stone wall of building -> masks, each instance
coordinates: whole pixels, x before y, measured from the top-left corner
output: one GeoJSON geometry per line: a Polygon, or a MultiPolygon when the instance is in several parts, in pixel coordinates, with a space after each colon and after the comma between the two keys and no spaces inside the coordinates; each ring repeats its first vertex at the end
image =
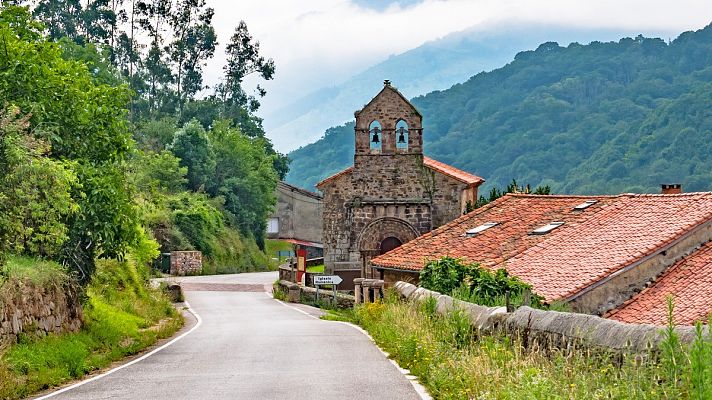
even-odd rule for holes
{"type": "Polygon", "coordinates": [[[661,274],[677,261],[695,250],[712,239],[712,221],[702,225],[680,240],[665,248],[660,249],[657,253],[616,273],[580,292],[575,298],[570,300],[569,304],[574,311],[583,313],[601,315],[619,306],[653,282],[655,278],[661,274]]]}
{"type": "Polygon", "coordinates": [[[40,337],[50,333],[74,332],[81,328],[83,315],[82,311],[79,286],[71,281],[61,285],[50,284],[42,286],[28,280],[9,279],[0,286],[0,349],[9,344],[16,342],[18,335],[22,333],[40,337]]]}
{"type": "Polygon", "coordinates": [[[199,251],[172,251],[170,258],[170,274],[182,276],[185,275],[196,275],[202,273],[202,253],[199,251]]]}
{"type": "Polygon", "coordinates": [[[268,238],[277,239],[296,239],[318,243],[322,243],[322,234],[323,230],[322,217],[322,200],[321,195],[304,190],[290,185],[283,182],[279,182],[276,189],[277,201],[276,210],[270,218],[276,218],[278,225],[278,232],[268,232],[268,238]]]}

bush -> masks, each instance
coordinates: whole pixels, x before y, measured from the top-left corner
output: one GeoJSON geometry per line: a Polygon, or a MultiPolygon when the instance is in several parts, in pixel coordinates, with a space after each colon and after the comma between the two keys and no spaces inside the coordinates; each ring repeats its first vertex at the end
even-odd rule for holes
{"type": "MultiPolygon", "coordinates": [[[[520,298],[525,290],[531,290],[531,286],[514,276],[510,276],[506,270],[502,268],[493,273],[481,267],[478,263],[465,264],[462,260],[446,256],[439,259],[428,262],[420,274],[420,286],[441,293],[450,295],[468,301],[487,306],[503,305],[505,297],[508,292],[511,299],[520,298]]],[[[531,294],[532,305],[540,305],[543,299],[537,295],[531,294]]]]}

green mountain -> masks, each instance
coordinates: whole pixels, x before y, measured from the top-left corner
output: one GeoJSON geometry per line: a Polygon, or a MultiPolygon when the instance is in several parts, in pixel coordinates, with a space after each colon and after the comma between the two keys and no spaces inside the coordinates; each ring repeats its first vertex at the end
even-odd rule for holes
{"type": "MultiPolygon", "coordinates": [[[[581,44],[575,43],[563,48],[554,42],[543,43],[536,50],[519,52],[512,63],[490,72],[479,73],[463,83],[412,100],[424,116],[425,153],[429,156],[484,177],[488,186],[504,186],[513,179],[533,185],[550,185],[554,193],[591,193],[658,192],[660,183],[682,183],[685,191],[712,190],[712,29],[712,25],[695,32],[686,32],[670,43],[654,38],[624,38],[617,42],[581,44]]],[[[323,178],[351,164],[353,152],[353,124],[328,129],[319,141],[293,151],[289,156],[293,161],[287,180],[293,184],[309,188],[323,178]]]]}

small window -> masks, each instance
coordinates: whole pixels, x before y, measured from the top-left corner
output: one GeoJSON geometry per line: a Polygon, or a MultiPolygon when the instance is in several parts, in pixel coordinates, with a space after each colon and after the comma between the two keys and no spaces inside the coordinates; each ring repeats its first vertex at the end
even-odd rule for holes
{"type": "Polygon", "coordinates": [[[597,203],[597,200],[588,200],[578,205],[573,208],[573,210],[578,211],[584,210],[593,205],[597,203]]]}
{"type": "Polygon", "coordinates": [[[280,233],[279,232],[279,218],[269,218],[268,222],[267,233],[272,234],[280,233]]]}
{"type": "Polygon", "coordinates": [[[497,225],[499,224],[495,222],[488,222],[466,231],[465,236],[468,237],[473,237],[482,232],[488,229],[497,225]]]}
{"type": "Polygon", "coordinates": [[[408,125],[404,120],[399,120],[396,126],[396,147],[399,149],[408,149],[409,134],[408,125]]]}
{"type": "Polygon", "coordinates": [[[531,232],[532,235],[541,235],[546,234],[550,232],[560,226],[564,224],[564,222],[552,222],[548,224],[538,228],[531,232]]]}
{"type": "Polygon", "coordinates": [[[382,145],[382,127],[380,123],[376,119],[369,125],[370,147],[371,150],[380,150],[382,145]]]}

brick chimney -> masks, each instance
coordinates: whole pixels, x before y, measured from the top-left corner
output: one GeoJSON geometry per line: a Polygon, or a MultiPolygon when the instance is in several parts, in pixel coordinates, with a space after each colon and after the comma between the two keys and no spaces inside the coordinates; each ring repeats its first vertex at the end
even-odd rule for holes
{"type": "Polygon", "coordinates": [[[662,184],[661,187],[661,193],[664,194],[678,194],[682,193],[682,189],[681,184],[662,184]]]}

